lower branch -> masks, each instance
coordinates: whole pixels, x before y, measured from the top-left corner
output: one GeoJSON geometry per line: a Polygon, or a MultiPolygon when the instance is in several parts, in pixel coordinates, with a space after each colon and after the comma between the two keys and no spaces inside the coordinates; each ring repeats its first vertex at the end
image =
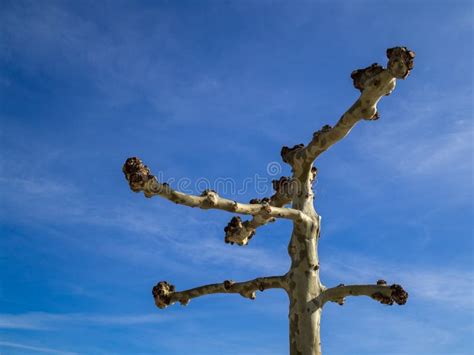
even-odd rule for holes
{"type": "Polygon", "coordinates": [[[257,290],[263,291],[267,289],[278,288],[285,289],[286,285],[283,276],[275,276],[271,277],[263,277],[248,281],[236,283],[230,280],[227,280],[222,283],[210,284],[183,291],[175,292],[175,286],[163,281],[154,286],[152,291],[156,306],[161,309],[165,308],[169,305],[179,302],[183,305],[187,305],[191,299],[211,294],[222,293],[228,293],[239,294],[243,297],[251,299],[255,299],[257,290]]]}
{"type": "Polygon", "coordinates": [[[407,302],[408,294],[400,285],[396,284],[389,286],[383,280],[379,280],[376,285],[344,285],[342,284],[336,287],[330,288],[325,290],[311,302],[314,308],[319,308],[323,307],[325,303],[329,301],[338,303],[338,304],[343,305],[346,296],[367,296],[383,304],[391,305],[395,302],[399,305],[403,305],[407,302]]]}

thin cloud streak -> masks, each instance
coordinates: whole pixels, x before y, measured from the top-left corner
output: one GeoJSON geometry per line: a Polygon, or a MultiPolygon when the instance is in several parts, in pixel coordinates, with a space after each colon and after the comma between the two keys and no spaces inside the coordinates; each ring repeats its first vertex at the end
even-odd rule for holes
{"type": "Polygon", "coordinates": [[[0,341],[0,347],[7,347],[25,350],[29,350],[35,352],[39,352],[55,354],[66,355],[74,355],[79,353],[74,352],[66,351],[55,349],[50,348],[33,346],[24,344],[6,341],[0,341]]]}
{"type": "Polygon", "coordinates": [[[385,128],[375,136],[369,133],[359,138],[365,144],[358,144],[357,149],[366,156],[373,156],[373,161],[383,165],[388,169],[395,170],[398,177],[402,176],[415,178],[419,176],[436,176],[437,178],[451,176],[456,172],[455,177],[461,177],[467,172],[467,179],[472,173],[473,143],[472,106],[472,95],[464,92],[453,93],[452,97],[447,97],[433,90],[427,94],[426,90],[422,93],[414,93],[399,110],[398,117],[394,117],[387,108],[387,116],[381,119],[388,121],[385,128]],[[446,115],[446,125],[441,129],[437,125],[439,115],[446,115]],[[441,173],[449,171],[449,175],[441,173]]]}
{"type": "Polygon", "coordinates": [[[128,326],[140,324],[155,324],[165,322],[173,318],[168,315],[149,314],[135,315],[114,315],[92,314],[78,314],[74,313],[64,314],[60,314],[40,312],[29,312],[31,313],[13,314],[0,314],[0,329],[44,330],[50,330],[59,329],[66,324],[70,326],[75,325],[100,326],[128,326]]]}
{"type": "MultiPolygon", "coordinates": [[[[288,261],[274,257],[271,250],[250,246],[246,248],[233,248],[223,243],[223,235],[215,236],[218,229],[221,234],[222,228],[203,212],[203,219],[191,218],[186,212],[186,206],[180,212],[170,212],[166,207],[169,201],[157,201],[151,209],[138,210],[131,205],[118,207],[104,204],[100,201],[93,203],[84,199],[85,193],[78,187],[71,184],[65,184],[56,179],[12,178],[1,177],[0,181],[5,182],[3,190],[6,204],[16,211],[18,202],[28,200],[27,204],[22,203],[22,216],[28,224],[33,219],[68,225],[84,224],[103,228],[110,231],[113,239],[103,238],[99,244],[95,243],[90,251],[114,257],[134,263],[149,263],[150,259],[154,262],[165,244],[167,249],[195,264],[207,264],[216,265],[224,263],[232,265],[245,265],[245,269],[258,270],[265,272],[275,272],[275,270],[285,270],[288,261]],[[172,222],[180,219],[183,223],[178,226],[172,222]],[[184,235],[183,228],[187,224],[189,230],[184,235]],[[193,237],[200,242],[193,243],[193,237]],[[130,233],[123,234],[124,230],[130,233]]],[[[89,248],[82,239],[77,248],[89,248]]],[[[77,243],[72,238],[70,242],[77,243]]],[[[189,268],[196,267],[190,264],[189,268]]]]}

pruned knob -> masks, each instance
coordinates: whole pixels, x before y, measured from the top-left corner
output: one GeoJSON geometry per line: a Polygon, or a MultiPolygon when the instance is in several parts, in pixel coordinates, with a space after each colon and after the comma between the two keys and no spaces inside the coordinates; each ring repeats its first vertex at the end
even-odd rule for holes
{"type": "Polygon", "coordinates": [[[399,305],[403,305],[407,302],[408,298],[408,294],[401,286],[397,284],[393,284],[393,285],[389,287],[391,288],[392,292],[391,296],[394,301],[399,305]]]}
{"type": "Polygon", "coordinates": [[[202,205],[202,208],[210,208],[216,206],[218,202],[219,198],[219,197],[216,191],[209,189],[205,189],[201,194],[202,197],[205,197],[205,199],[202,205]]]}
{"type": "Polygon", "coordinates": [[[153,287],[152,293],[155,300],[155,304],[156,304],[158,308],[162,309],[167,307],[170,303],[172,294],[175,292],[175,286],[170,284],[165,281],[162,281],[153,287]]]}
{"type": "Polygon", "coordinates": [[[249,201],[249,204],[268,204],[270,201],[270,199],[266,197],[265,197],[261,199],[257,198],[254,198],[249,201]]]}
{"type": "Polygon", "coordinates": [[[235,283],[233,280],[225,280],[223,284],[224,284],[224,289],[226,290],[230,290],[231,288],[235,283]]]}
{"type": "Polygon", "coordinates": [[[248,226],[248,222],[243,222],[239,216],[234,216],[228,224],[224,229],[225,235],[225,240],[224,238],[225,243],[230,243],[231,245],[235,243],[239,245],[244,245],[248,244],[248,241],[253,237],[255,233],[255,229],[251,228],[247,228],[248,226]]]}
{"type": "Polygon", "coordinates": [[[406,47],[395,47],[387,49],[387,56],[389,60],[387,65],[388,69],[393,76],[399,79],[405,79],[409,75],[410,71],[414,68],[414,64],[415,52],[410,50],[406,47]]]}
{"type": "MultiPolygon", "coordinates": [[[[399,305],[403,305],[407,302],[408,294],[399,284],[394,284],[389,287],[391,292],[389,296],[381,292],[376,293],[372,295],[372,298],[378,301],[383,304],[391,305],[395,302],[399,305]]],[[[382,286],[386,284],[379,284],[378,285],[382,286]]],[[[382,281],[384,280],[379,280],[382,281]]]]}
{"type": "Polygon", "coordinates": [[[295,188],[297,184],[297,180],[294,180],[289,177],[282,176],[280,179],[276,180],[272,180],[272,186],[275,191],[278,195],[282,196],[287,199],[291,199],[295,191],[295,188]]]}
{"type": "Polygon", "coordinates": [[[311,169],[311,181],[313,184],[316,180],[317,174],[318,174],[318,170],[317,168],[313,166],[311,169]]]}
{"type": "Polygon", "coordinates": [[[329,132],[332,128],[330,125],[325,125],[319,130],[314,132],[313,135],[313,140],[318,140],[321,135],[321,134],[329,132]]]}
{"type": "Polygon", "coordinates": [[[392,305],[393,305],[393,299],[392,301],[391,297],[385,296],[383,293],[379,292],[374,294],[373,293],[372,298],[375,300],[381,303],[381,304],[392,305]]]}
{"type": "MultiPolygon", "coordinates": [[[[354,87],[362,91],[364,90],[375,76],[383,71],[383,67],[376,63],[375,63],[370,66],[363,69],[354,70],[351,74],[351,78],[353,79],[353,83],[354,87]]],[[[378,84],[374,81],[374,85],[378,84]]]]}
{"type": "Polygon", "coordinates": [[[289,163],[291,159],[290,156],[296,152],[304,148],[304,144],[298,144],[290,148],[286,146],[282,147],[281,152],[282,159],[284,162],[289,163]]]}
{"type": "Polygon", "coordinates": [[[143,164],[139,158],[135,157],[132,157],[127,159],[122,169],[132,191],[137,192],[141,191],[148,180],[154,178],[147,166],[143,164]]]}

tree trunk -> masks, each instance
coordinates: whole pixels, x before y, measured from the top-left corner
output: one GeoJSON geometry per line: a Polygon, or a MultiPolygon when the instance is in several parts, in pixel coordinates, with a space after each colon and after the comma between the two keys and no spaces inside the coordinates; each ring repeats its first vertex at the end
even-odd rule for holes
{"type": "Polygon", "coordinates": [[[290,301],[289,315],[290,331],[290,355],[321,355],[320,326],[321,308],[314,309],[310,307],[310,302],[322,292],[323,288],[319,276],[319,261],[317,249],[320,227],[320,220],[313,206],[312,180],[309,176],[300,180],[300,187],[293,200],[293,208],[301,210],[311,217],[311,222],[295,223],[288,251],[292,261],[290,270],[287,274],[288,293],[290,301]]]}

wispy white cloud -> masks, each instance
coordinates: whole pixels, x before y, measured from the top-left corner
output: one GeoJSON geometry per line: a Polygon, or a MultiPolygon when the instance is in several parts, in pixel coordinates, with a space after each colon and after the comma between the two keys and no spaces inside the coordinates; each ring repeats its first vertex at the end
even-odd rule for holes
{"type": "MultiPolygon", "coordinates": [[[[223,75],[220,63],[211,67],[193,67],[193,61],[184,61],[193,45],[183,41],[183,34],[176,30],[174,14],[162,9],[158,11],[142,11],[136,8],[133,16],[115,15],[113,27],[114,33],[106,31],[93,20],[78,16],[66,6],[59,3],[38,6],[32,2],[26,10],[18,6],[6,10],[0,18],[4,25],[3,40],[11,56],[22,58],[16,65],[23,65],[25,70],[46,66],[53,62],[58,71],[79,72],[101,92],[101,105],[122,106],[138,100],[145,101],[156,109],[152,119],[141,118],[158,131],[168,124],[193,123],[203,120],[216,126],[228,122],[228,118],[234,115],[240,116],[238,120],[232,120],[235,126],[250,131],[257,131],[260,136],[284,138],[282,131],[270,124],[272,113],[289,112],[299,106],[304,89],[298,94],[291,94],[290,90],[273,87],[269,88],[267,83],[256,81],[254,76],[239,71],[238,77],[228,77],[228,69],[223,75]],[[143,25],[151,18],[154,25],[144,32],[143,25]],[[51,53],[61,53],[61,61],[51,53]],[[150,42],[160,44],[156,46],[149,46],[150,42]],[[121,26],[114,26],[119,21],[121,26]]],[[[236,149],[233,145],[223,144],[221,149],[232,151],[236,149]]],[[[240,144],[239,153],[245,150],[252,151],[249,147],[240,144]]],[[[223,55],[235,60],[234,53],[230,52],[223,55]]],[[[214,140],[222,139],[217,135],[214,140]]]]}
{"type": "MultiPolygon", "coordinates": [[[[226,264],[248,270],[259,270],[263,272],[275,272],[275,270],[285,270],[288,262],[275,257],[271,250],[251,246],[243,248],[232,247],[223,242],[223,226],[203,214],[203,219],[197,218],[187,212],[187,207],[182,207],[181,211],[174,211],[167,208],[169,201],[147,201],[152,207],[137,209],[136,205],[128,204],[117,206],[109,201],[93,201],[85,198],[86,194],[78,186],[65,182],[54,177],[49,178],[45,175],[42,179],[30,176],[21,178],[1,176],[4,204],[14,213],[17,220],[24,219],[25,223],[36,221],[58,223],[65,225],[75,225],[80,224],[101,227],[108,234],[92,247],[84,242],[84,237],[79,241],[68,235],[58,236],[63,240],[77,244],[76,248],[88,249],[88,251],[134,263],[148,263],[159,258],[169,258],[169,252],[173,253],[176,259],[185,259],[186,263],[167,261],[169,267],[195,269],[197,264],[209,266],[226,264]],[[22,213],[18,216],[17,211],[21,208],[22,213]],[[175,224],[178,219],[181,224],[175,224]]],[[[143,198],[137,201],[142,206],[143,198]]]]}
{"type": "Polygon", "coordinates": [[[65,351],[46,347],[34,346],[29,345],[20,343],[5,341],[1,341],[0,339],[0,347],[14,348],[23,350],[27,350],[33,352],[38,352],[56,354],[67,355],[71,355],[78,354],[75,352],[65,351]]]}
{"type": "Polygon", "coordinates": [[[474,143],[473,137],[472,112],[472,94],[464,92],[456,92],[451,95],[447,96],[436,89],[424,88],[424,92],[416,92],[405,100],[404,105],[387,113],[382,119],[386,121],[383,130],[378,129],[376,136],[371,132],[367,132],[360,138],[365,144],[357,144],[357,149],[366,155],[373,157],[371,161],[383,165],[399,177],[403,176],[410,177],[436,175],[440,177],[448,177],[453,175],[466,181],[471,178],[474,143]],[[444,126],[440,126],[439,116],[446,116],[444,126]],[[395,117],[392,111],[397,112],[395,117]]]}
{"type": "Polygon", "coordinates": [[[73,185],[63,181],[58,181],[41,178],[21,178],[15,177],[9,178],[2,176],[0,178],[0,183],[4,185],[8,185],[10,189],[14,190],[15,193],[19,193],[31,197],[36,196],[40,197],[51,196],[55,197],[70,194],[77,193],[77,189],[73,185]]]}
{"type": "Polygon", "coordinates": [[[198,245],[187,243],[183,243],[175,249],[180,250],[189,258],[199,263],[206,264],[210,263],[216,265],[229,264],[233,266],[239,267],[245,270],[258,270],[264,272],[277,272],[289,267],[289,259],[276,258],[269,250],[250,246],[239,248],[232,248],[222,242],[222,238],[201,238],[198,245]]]}
{"type": "Polygon", "coordinates": [[[0,328],[5,329],[40,330],[48,330],[57,329],[64,325],[111,326],[127,326],[139,324],[155,324],[165,322],[172,318],[170,315],[159,314],[121,315],[88,314],[76,313],[68,313],[64,314],[39,312],[29,312],[31,313],[10,314],[6,313],[0,314],[0,328]]]}

